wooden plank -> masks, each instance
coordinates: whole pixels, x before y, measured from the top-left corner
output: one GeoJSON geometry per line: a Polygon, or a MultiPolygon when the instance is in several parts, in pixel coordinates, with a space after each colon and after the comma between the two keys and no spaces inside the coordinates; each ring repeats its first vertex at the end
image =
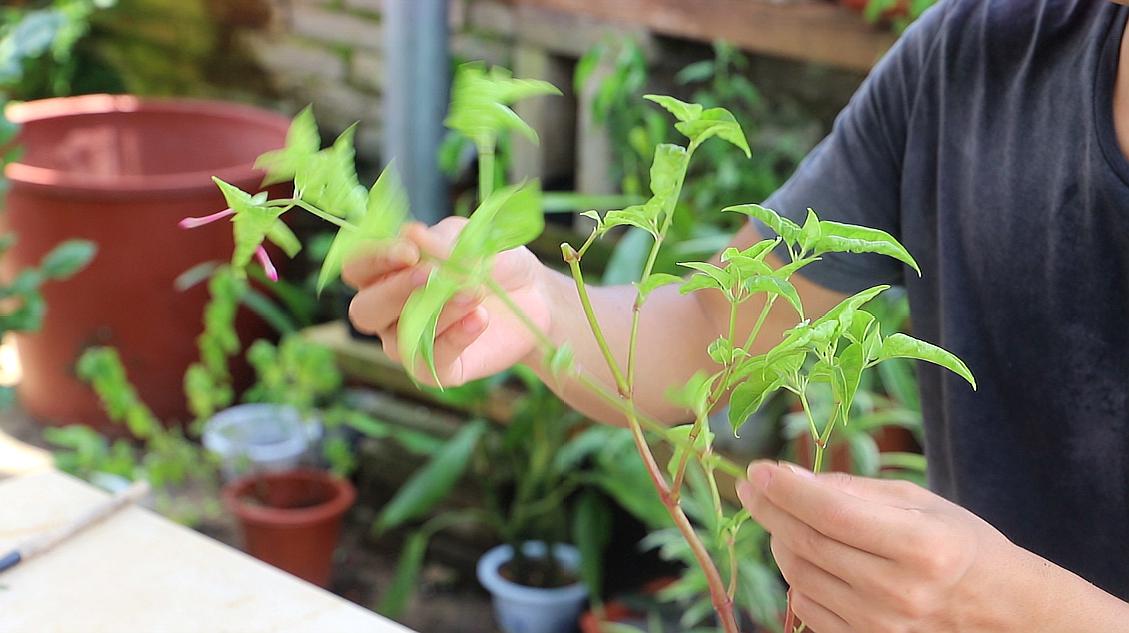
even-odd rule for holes
{"type": "Polygon", "coordinates": [[[632,26],[640,25],[661,34],[706,41],[721,39],[752,52],[822,63],[858,71],[867,71],[896,40],[896,35],[885,29],[868,24],[859,14],[825,0],[791,0],[786,2],[767,0],[621,0],[594,2],[590,0],[512,0],[518,7],[532,7],[591,16],[632,26]]]}

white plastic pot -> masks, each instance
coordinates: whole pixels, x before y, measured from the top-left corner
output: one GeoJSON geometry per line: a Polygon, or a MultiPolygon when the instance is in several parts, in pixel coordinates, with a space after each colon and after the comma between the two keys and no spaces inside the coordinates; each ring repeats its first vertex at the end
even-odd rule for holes
{"type": "Polygon", "coordinates": [[[222,474],[229,481],[247,472],[279,471],[296,468],[307,454],[310,447],[317,444],[322,434],[321,424],[315,419],[304,419],[294,407],[266,404],[245,404],[232,407],[217,414],[205,424],[202,437],[204,447],[220,458],[222,474]]]}
{"type": "MultiPolygon", "coordinates": [[[[513,558],[513,548],[507,544],[490,549],[477,563],[477,575],[480,582],[492,595],[494,612],[498,624],[505,633],[570,633],[576,630],[578,619],[588,595],[588,588],[580,582],[565,587],[546,589],[523,586],[505,579],[500,573],[500,568],[513,558]]],[[[580,559],[579,551],[571,545],[556,544],[553,549],[556,559],[567,569],[574,572],[579,569],[580,559]]],[[[522,544],[522,551],[530,558],[545,557],[546,545],[541,542],[533,541],[522,544]]]]}

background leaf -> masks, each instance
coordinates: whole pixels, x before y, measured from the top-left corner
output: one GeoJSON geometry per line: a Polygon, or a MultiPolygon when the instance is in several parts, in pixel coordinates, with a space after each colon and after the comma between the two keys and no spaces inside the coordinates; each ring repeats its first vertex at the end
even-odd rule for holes
{"type": "Polygon", "coordinates": [[[486,427],[486,423],[478,419],[462,428],[421,470],[416,473],[402,486],[393,499],[389,501],[375,523],[374,528],[377,532],[383,532],[421,516],[431,509],[451,491],[466,469],[469,459],[486,427]]]}

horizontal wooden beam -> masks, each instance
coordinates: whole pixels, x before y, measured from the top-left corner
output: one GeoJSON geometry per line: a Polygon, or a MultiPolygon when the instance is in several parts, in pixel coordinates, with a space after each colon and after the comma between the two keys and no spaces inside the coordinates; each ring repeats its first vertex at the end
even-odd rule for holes
{"type": "Polygon", "coordinates": [[[724,40],[751,52],[821,63],[864,72],[870,69],[895,40],[897,36],[883,28],[871,25],[855,12],[826,0],[512,0],[511,4],[590,16],[631,26],[641,26],[661,34],[705,41],[724,40]]]}

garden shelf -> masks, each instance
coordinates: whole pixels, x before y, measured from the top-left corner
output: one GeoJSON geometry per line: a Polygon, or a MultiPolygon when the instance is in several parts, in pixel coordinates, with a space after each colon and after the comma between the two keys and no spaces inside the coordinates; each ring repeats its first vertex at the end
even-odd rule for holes
{"type": "Polygon", "coordinates": [[[617,0],[613,2],[592,2],[588,0],[508,0],[514,5],[588,16],[599,19],[640,26],[660,34],[705,41],[724,40],[751,52],[805,61],[816,62],[858,71],[868,71],[898,37],[887,29],[867,23],[859,14],[828,0],[617,0]]]}

